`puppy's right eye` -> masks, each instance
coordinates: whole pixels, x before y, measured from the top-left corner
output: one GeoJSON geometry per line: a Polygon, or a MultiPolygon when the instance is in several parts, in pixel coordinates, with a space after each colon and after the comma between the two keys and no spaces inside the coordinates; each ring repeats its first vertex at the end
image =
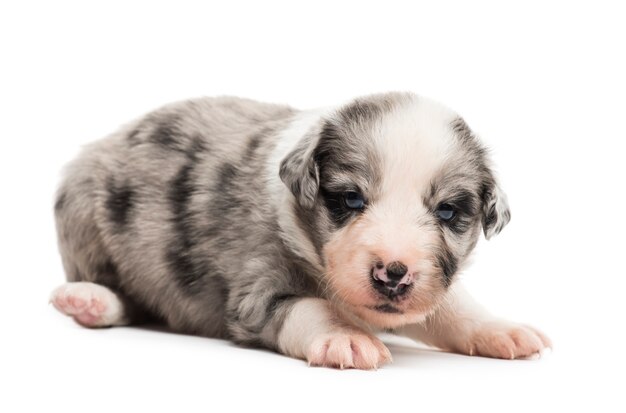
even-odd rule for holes
{"type": "Polygon", "coordinates": [[[436,212],[438,217],[443,221],[450,221],[455,216],[456,212],[454,208],[454,207],[449,204],[444,203],[444,204],[439,205],[436,212]]]}
{"type": "Polygon", "coordinates": [[[357,210],[362,210],[365,206],[365,201],[362,194],[354,191],[348,191],[343,194],[344,205],[345,204],[347,208],[357,210]]]}

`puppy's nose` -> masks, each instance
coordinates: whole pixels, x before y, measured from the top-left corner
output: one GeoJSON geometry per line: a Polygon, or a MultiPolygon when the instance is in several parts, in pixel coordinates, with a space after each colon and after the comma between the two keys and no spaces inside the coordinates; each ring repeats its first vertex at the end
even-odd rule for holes
{"type": "Polygon", "coordinates": [[[413,275],[408,272],[408,267],[401,262],[397,261],[392,262],[386,265],[379,261],[372,269],[372,276],[374,288],[385,295],[391,298],[401,295],[407,292],[409,287],[413,281],[413,275]]]}
{"type": "Polygon", "coordinates": [[[386,270],[389,280],[399,282],[406,274],[408,270],[407,266],[402,263],[403,262],[395,261],[387,265],[386,270]]]}

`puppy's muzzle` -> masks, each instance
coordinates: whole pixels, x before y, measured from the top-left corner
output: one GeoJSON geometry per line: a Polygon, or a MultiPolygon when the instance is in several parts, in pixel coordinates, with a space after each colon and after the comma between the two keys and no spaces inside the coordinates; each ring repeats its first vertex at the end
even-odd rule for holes
{"type": "Polygon", "coordinates": [[[382,261],[378,261],[372,269],[371,274],[373,288],[390,299],[402,296],[408,292],[414,280],[414,274],[410,273],[407,266],[401,262],[395,261],[385,265],[382,261]]]}

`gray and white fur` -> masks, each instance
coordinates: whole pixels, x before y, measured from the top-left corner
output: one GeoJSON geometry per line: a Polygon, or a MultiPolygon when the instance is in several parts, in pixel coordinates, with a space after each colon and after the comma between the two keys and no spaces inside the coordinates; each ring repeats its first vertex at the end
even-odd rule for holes
{"type": "Polygon", "coordinates": [[[450,351],[504,358],[529,357],[551,344],[537,329],[497,319],[476,304],[455,279],[482,232],[488,238],[500,232],[510,218],[508,205],[490,166],[486,150],[459,115],[432,101],[409,93],[389,93],[359,98],[335,108],[308,111],[232,97],[198,99],[168,105],[128,124],[119,131],[88,146],[67,168],[55,202],[59,246],[68,282],[54,291],[51,300],[56,308],[88,327],[134,324],[147,321],[163,323],[174,331],[233,340],[238,343],[265,347],[321,366],[374,369],[392,358],[375,333],[382,330],[393,331],[450,351]]]}

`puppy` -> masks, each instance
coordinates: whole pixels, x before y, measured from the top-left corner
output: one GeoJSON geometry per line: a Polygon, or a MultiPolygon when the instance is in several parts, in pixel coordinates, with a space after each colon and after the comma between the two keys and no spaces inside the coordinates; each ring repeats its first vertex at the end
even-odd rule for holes
{"type": "Polygon", "coordinates": [[[371,369],[391,360],[389,351],[374,333],[388,330],[446,350],[467,354],[510,359],[532,356],[551,344],[537,329],[495,318],[473,301],[455,279],[482,232],[487,239],[500,232],[511,218],[505,197],[491,169],[486,151],[461,117],[439,104],[409,93],[390,93],[359,98],[337,108],[309,111],[229,97],[199,99],[165,106],[128,125],[112,135],[87,147],[67,169],[56,198],[55,211],[60,251],[68,282],[52,292],[53,305],[85,327],[103,327],[157,321],[178,332],[229,339],[241,344],[266,347],[317,366],[371,369]]]}

